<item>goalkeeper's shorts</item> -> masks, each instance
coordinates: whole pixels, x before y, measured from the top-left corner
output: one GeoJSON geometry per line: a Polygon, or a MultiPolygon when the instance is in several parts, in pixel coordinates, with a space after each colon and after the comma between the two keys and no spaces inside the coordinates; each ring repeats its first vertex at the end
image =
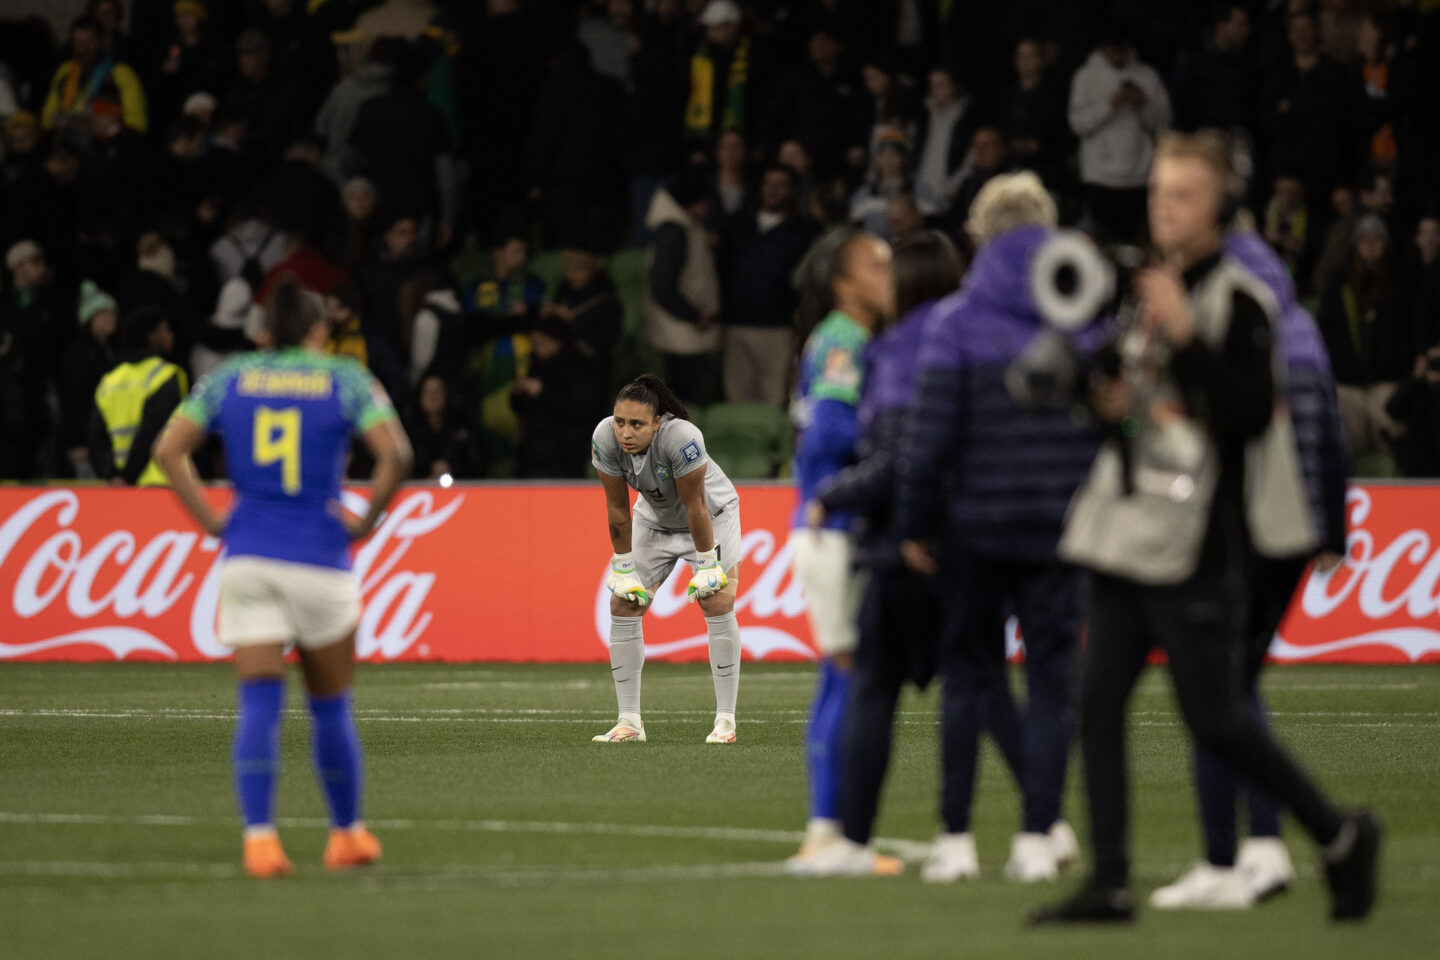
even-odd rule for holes
{"type": "MultiPolygon", "coordinates": [[[[632,555],[635,561],[637,574],[647,589],[653,590],[668,578],[679,562],[684,561],[693,571],[699,568],[698,552],[689,531],[666,531],[647,525],[637,518],[632,529],[632,555]]],[[[738,505],[727,508],[711,519],[715,542],[720,550],[720,560],[728,579],[733,582],[737,580],[742,540],[738,505]]]]}

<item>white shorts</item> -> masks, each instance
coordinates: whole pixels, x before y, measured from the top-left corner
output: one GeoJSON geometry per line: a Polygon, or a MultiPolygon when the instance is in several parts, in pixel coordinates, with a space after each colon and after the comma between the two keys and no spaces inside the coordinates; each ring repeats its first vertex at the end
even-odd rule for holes
{"type": "Polygon", "coordinates": [[[847,533],[837,530],[794,529],[790,535],[793,548],[793,569],[802,586],[813,636],[822,655],[829,656],[854,652],[858,645],[858,615],[864,589],[864,575],[853,568],[851,539],[847,533]]]}
{"type": "MultiPolygon", "coordinates": [[[[689,531],[670,532],[651,527],[637,521],[632,528],[632,554],[635,561],[637,574],[648,589],[655,588],[667,579],[678,562],[685,561],[694,571],[699,565],[695,546],[689,531]]],[[[719,548],[721,563],[731,581],[738,579],[733,574],[740,559],[742,539],[738,506],[734,506],[711,519],[715,542],[719,548]]]]}
{"type": "Polygon", "coordinates": [[[218,638],[222,644],[235,647],[294,641],[302,650],[326,647],[345,638],[358,626],[361,610],[358,580],[352,571],[258,557],[244,556],[225,560],[220,579],[218,638]]]}

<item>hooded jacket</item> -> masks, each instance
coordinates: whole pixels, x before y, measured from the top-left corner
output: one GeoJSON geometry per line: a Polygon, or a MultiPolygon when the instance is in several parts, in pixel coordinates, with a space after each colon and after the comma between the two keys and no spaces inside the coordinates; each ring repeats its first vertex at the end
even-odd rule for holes
{"type": "Polygon", "coordinates": [[[1070,497],[1087,475],[1098,444],[1093,429],[1077,424],[1068,413],[1021,409],[1011,398],[1003,381],[1007,369],[1045,325],[1029,291],[1029,269],[1035,252],[1052,233],[1044,227],[1021,227],[998,236],[979,251],[962,289],[939,302],[926,320],[914,403],[905,419],[896,467],[898,483],[896,529],[902,539],[931,539],[943,527],[969,551],[992,558],[1039,563],[1052,561],[1070,497]]]}
{"type": "Polygon", "coordinates": [[[684,239],[684,256],[675,287],[679,295],[701,316],[718,313],[720,303],[719,284],[715,260],[708,243],[704,226],[692,219],[668,192],[662,189],[656,192],[644,225],[658,236],[648,254],[647,273],[651,278],[642,310],[645,334],[651,346],[662,353],[693,355],[712,352],[720,348],[721,332],[718,325],[706,330],[677,316],[658,302],[655,289],[656,245],[666,240],[659,235],[661,226],[676,225],[684,239]]]}
{"type": "Polygon", "coordinates": [[[1113,189],[1133,189],[1145,186],[1153,157],[1155,136],[1170,125],[1171,109],[1167,93],[1159,75],[1132,55],[1126,66],[1118,69],[1097,49],[1076,73],[1071,88],[1068,115],[1071,128],[1080,139],[1081,182],[1113,189]],[[1144,91],[1146,99],[1140,107],[1115,107],[1109,98],[1128,80],[1144,91]]]}

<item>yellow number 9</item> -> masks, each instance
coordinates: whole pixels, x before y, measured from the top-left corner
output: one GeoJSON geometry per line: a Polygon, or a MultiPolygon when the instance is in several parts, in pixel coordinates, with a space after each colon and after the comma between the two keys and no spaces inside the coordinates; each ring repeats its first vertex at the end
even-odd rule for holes
{"type": "Polygon", "coordinates": [[[288,495],[298,494],[301,489],[300,460],[300,434],[301,412],[295,407],[277,410],[261,406],[257,408],[254,421],[254,464],[261,467],[277,463],[281,464],[283,490],[288,495]]]}

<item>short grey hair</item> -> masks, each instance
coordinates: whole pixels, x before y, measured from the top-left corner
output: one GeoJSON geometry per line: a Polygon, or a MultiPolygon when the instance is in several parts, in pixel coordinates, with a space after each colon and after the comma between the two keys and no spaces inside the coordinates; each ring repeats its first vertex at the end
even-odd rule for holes
{"type": "Polygon", "coordinates": [[[1010,230],[1026,226],[1055,226],[1058,222],[1058,211],[1054,201],[1037,175],[1029,170],[1017,173],[996,175],[980,189],[971,205],[966,225],[967,231],[979,246],[1010,230]]]}

